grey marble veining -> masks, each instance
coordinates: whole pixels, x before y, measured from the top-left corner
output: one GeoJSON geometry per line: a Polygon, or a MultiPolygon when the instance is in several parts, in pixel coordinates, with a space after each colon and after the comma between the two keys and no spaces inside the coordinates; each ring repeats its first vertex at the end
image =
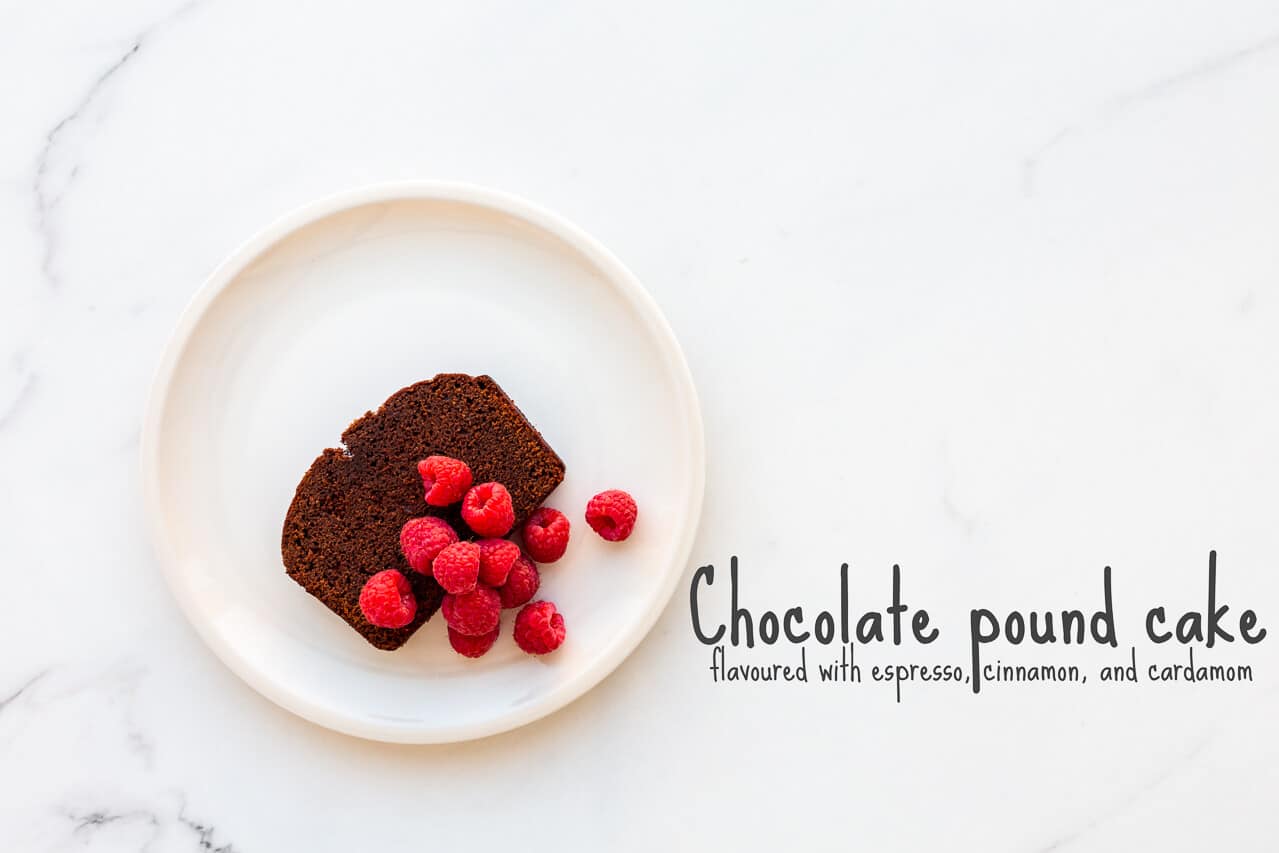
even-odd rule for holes
{"type": "Polygon", "coordinates": [[[1202,555],[1220,550],[1224,593],[1279,629],[1279,527],[1274,524],[1279,212],[1279,14],[1272,3],[1102,4],[841,4],[781,11],[735,4],[430,4],[379,0],[355,6],[132,0],[117,4],[23,3],[6,11],[0,35],[0,371],[0,849],[23,851],[342,851],[420,846],[474,850],[822,849],[1023,851],[1265,849],[1279,831],[1274,803],[1276,672],[1268,647],[1253,656],[1259,681],[1236,688],[989,692],[980,698],[917,688],[900,705],[876,690],[728,689],[706,678],[707,652],[690,634],[685,586],[629,661],[588,695],[541,723],[471,744],[411,749],[344,738],[289,716],[227,672],[185,622],[150,549],[135,458],[147,383],[180,310],[212,267],[260,227],[299,203],[357,184],[404,177],[460,179],[512,190],[564,213],[604,240],[649,286],[681,338],[702,398],[709,450],[707,503],[693,565],[741,559],[751,605],[827,607],[833,569],[849,561],[859,601],[882,598],[884,569],[901,562],[911,594],[937,614],[939,658],[963,660],[968,607],[1091,602],[1101,564],[1113,564],[1126,639],[1145,606],[1203,607],[1202,555]],[[817,494],[839,513],[839,528],[807,536],[817,494]]]}

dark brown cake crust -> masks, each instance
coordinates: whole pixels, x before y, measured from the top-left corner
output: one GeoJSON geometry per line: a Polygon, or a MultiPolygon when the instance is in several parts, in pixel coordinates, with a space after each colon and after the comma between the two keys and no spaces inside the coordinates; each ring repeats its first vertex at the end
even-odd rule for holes
{"type": "Polygon", "coordinates": [[[512,495],[517,527],[563,480],[565,465],[494,380],[487,376],[442,374],[397,391],[378,409],[354,421],[341,436],[345,449],[327,449],[315,460],[299,484],[283,525],[282,554],[287,573],[376,647],[389,650],[400,647],[438,608],[444,593],[434,580],[411,570],[399,549],[399,530],[409,518],[430,514],[445,517],[464,539],[472,537],[454,506],[443,510],[427,506],[416,462],[430,455],[445,455],[463,460],[471,467],[475,482],[502,482],[512,495]],[[409,579],[419,603],[415,621],[400,629],[382,629],[365,621],[357,601],[366,578],[388,568],[400,569],[409,579]]]}

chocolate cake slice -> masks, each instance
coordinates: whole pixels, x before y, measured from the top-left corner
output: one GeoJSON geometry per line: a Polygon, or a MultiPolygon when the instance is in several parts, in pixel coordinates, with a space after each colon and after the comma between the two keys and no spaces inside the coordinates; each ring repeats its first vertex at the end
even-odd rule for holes
{"type": "Polygon", "coordinates": [[[428,514],[445,517],[464,540],[472,536],[455,507],[428,507],[416,462],[432,454],[459,458],[471,467],[475,482],[500,481],[511,493],[517,528],[563,479],[565,464],[491,377],[444,373],[399,390],[377,409],[354,421],[342,435],[343,448],[328,448],[314,461],[299,484],[283,525],[282,556],[288,574],[379,649],[398,649],[438,608],[444,593],[434,580],[410,569],[399,548],[399,531],[407,519],[428,514]],[[399,630],[376,627],[363,618],[357,599],[368,576],[389,568],[400,569],[410,581],[419,603],[415,620],[399,630]]]}

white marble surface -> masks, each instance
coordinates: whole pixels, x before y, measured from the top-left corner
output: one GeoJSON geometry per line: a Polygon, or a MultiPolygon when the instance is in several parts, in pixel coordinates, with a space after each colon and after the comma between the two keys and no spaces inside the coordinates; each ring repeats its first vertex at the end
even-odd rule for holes
{"type": "Polygon", "coordinates": [[[681,338],[703,398],[709,453],[707,508],[691,566],[741,557],[744,601],[759,606],[828,605],[841,560],[854,563],[854,596],[882,601],[889,565],[904,565],[908,594],[938,614],[940,657],[963,657],[966,608],[1093,603],[1102,563],[1115,566],[1120,630],[1131,637],[1149,600],[1201,607],[1207,549],[1221,552],[1223,593],[1279,629],[1279,404],[1279,251],[1279,8],[1268,2],[898,3],[800,4],[784,17],[726,4],[317,4],[150,0],[78,4],[54,0],[0,9],[0,469],[0,580],[0,847],[6,850],[355,850],[407,845],[476,849],[618,849],[1270,850],[1279,831],[1276,642],[1221,655],[1256,665],[1254,685],[964,691],[917,688],[896,705],[888,689],[712,685],[682,589],[641,649],[595,691],[542,723],[484,741],[436,749],[383,746],[328,733],[277,709],[239,682],[200,643],[175,609],[143,533],[136,462],[140,415],[151,372],[180,309],[209,270],[242,239],[291,206],[358,183],[400,177],[456,178],[508,189],[554,208],[598,235],[644,279],[681,338]],[[817,504],[838,520],[808,534],[817,504]]]}

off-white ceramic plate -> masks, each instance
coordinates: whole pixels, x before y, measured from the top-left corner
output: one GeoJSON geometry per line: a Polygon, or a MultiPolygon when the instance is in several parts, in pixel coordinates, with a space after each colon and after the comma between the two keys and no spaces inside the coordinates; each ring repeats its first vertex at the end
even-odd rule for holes
{"type": "Polygon", "coordinates": [[[682,575],[700,514],[704,475],[703,431],[695,392],[682,352],[658,308],[633,275],[597,241],[556,215],[509,195],[464,185],[415,182],[374,186],[328,198],[290,214],[247,242],[213,273],[182,317],[157,372],[141,442],[145,497],[160,558],[178,602],[206,642],[227,665],[265,696],[315,723],[366,738],[402,742],[453,742],[508,730],[557,710],[595,685],[631,652],[656,621],[682,575]],[[569,640],[554,654],[536,659],[519,652],[511,638],[512,613],[505,614],[498,645],[477,662],[453,654],[438,615],[397,652],[377,651],[285,575],[280,556],[280,527],[297,483],[317,453],[336,444],[345,425],[402,387],[440,372],[488,373],[498,381],[567,463],[567,477],[548,502],[570,516],[574,533],[566,558],[545,568],[541,596],[555,601],[566,618],[569,640]],[[607,544],[587,528],[582,513],[590,495],[607,488],[625,488],[637,497],[641,519],[627,543],[607,544]]]}

